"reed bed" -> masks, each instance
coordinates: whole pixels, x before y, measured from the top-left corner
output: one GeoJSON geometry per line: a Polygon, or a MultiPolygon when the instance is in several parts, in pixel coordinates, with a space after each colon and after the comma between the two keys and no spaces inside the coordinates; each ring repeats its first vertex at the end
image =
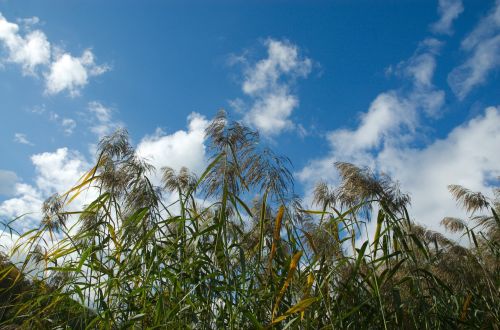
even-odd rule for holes
{"type": "MultiPolygon", "coordinates": [[[[0,258],[0,329],[349,329],[439,329],[500,329],[500,199],[491,199],[460,186],[450,186],[451,193],[471,217],[467,219],[444,218],[443,228],[466,238],[469,243],[460,245],[441,233],[431,231],[415,223],[408,213],[409,199],[390,178],[347,163],[336,163],[340,180],[336,188],[320,182],[315,189],[313,209],[304,208],[294,193],[289,161],[262,146],[256,133],[239,123],[230,121],[221,111],[206,129],[210,164],[198,178],[185,168],[177,172],[164,167],[162,185],[157,187],[150,181],[152,166],[137,157],[125,131],[118,131],[100,142],[96,164],[68,191],[51,197],[45,202],[39,227],[24,234],[10,253],[25,255],[24,262],[13,264],[5,254],[0,258]],[[74,199],[90,191],[98,197],[78,211],[67,211],[74,199]],[[366,224],[372,220],[376,225],[374,234],[366,235],[366,224]],[[175,203],[165,204],[168,196],[175,196],[175,203]]],[[[5,222],[6,229],[16,223],[5,222]]]]}

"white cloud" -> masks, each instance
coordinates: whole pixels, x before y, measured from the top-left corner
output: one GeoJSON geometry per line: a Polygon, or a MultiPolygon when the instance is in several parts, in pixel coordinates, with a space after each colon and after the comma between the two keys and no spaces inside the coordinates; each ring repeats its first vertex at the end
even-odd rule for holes
{"type": "MultiPolygon", "coordinates": [[[[338,182],[338,177],[333,165],[335,161],[345,161],[353,163],[359,166],[367,166],[379,171],[391,174],[396,179],[401,180],[403,189],[424,196],[433,196],[424,192],[435,188],[431,185],[419,186],[406,180],[406,173],[411,174],[412,169],[415,173],[427,167],[432,168],[433,162],[429,160],[420,159],[416,156],[425,152],[407,147],[419,137],[419,130],[422,126],[422,119],[426,117],[436,117],[444,103],[444,92],[435,88],[432,81],[436,65],[435,57],[438,55],[441,43],[435,39],[425,39],[419,46],[414,55],[407,60],[400,63],[390,72],[408,80],[411,86],[405,86],[399,89],[387,91],[379,94],[371,104],[367,112],[361,114],[358,126],[352,129],[337,129],[326,135],[330,145],[329,154],[325,157],[313,160],[298,173],[298,178],[305,184],[307,193],[306,200],[310,200],[314,184],[320,178],[334,184],[338,182]],[[416,154],[406,159],[404,155],[412,153],[416,154]],[[395,164],[399,162],[402,164],[395,171],[395,164]]],[[[424,213],[425,207],[414,209],[417,220],[429,225],[434,223],[425,222],[429,215],[424,213]]],[[[440,191],[440,202],[449,197],[448,193],[440,191]]],[[[425,205],[426,201],[418,198],[414,202],[425,205]]],[[[415,175],[415,183],[424,182],[415,175]]],[[[449,140],[449,148],[453,148],[453,141],[449,140]]],[[[371,233],[371,224],[367,230],[371,233]]],[[[436,147],[429,146],[431,151],[436,147]]],[[[434,219],[437,223],[442,219],[434,219]]]]}
{"type": "MultiPolygon", "coordinates": [[[[437,140],[425,147],[419,148],[391,145],[387,145],[378,153],[362,152],[346,159],[333,152],[326,157],[311,161],[299,174],[299,179],[309,187],[308,192],[309,196],[317,178],[323,178],[333,184],[339,180],[333,166],[334,161],[350,161],[360,166],[369,166],[378,171],[386,173],[400,182],[402,191],[410,192],[412,200],[410,212],[416,222],[423,224],[433,230],[444,231],[439,223],[446,216],[464,217],[464,212],[459,209],[447,189],[448,184],[459,184],[475,191],[491,193],[491,187],[488,182],[496,177],[500,176],[500,170],[497,166],[500,162],[500,154],[497,149],[500,144],[500,108],[489,107],[484,114],[477,117],[451,131],[445,139],[437,140]]],[[[368,225],[369,236],[373,233],[373,223],[368,225]]]]}
{"type": "Polygon", "coordinates": [[[459,99],[464,99],[469,94],[472,89],[478,85],[485,83],[488,75],[492,70],[497,68],[500,64],[500,34],[498,36],[482,41],[475,47],[471,56],[463,64],[456,68],[449,74],[448,79],[450,86],[459,99]]]}
{"type": "Polygon", "coordinates": [[[277,89],[261,98],[257,99],[250,110],[245,116],[246,121],[256,127],[265,135],[277,135],[282,131],[293,127],[294,126],[292,121],[288,119],[292,113],[292,111],[299,105],[298,98],[294,95],[290,94],[286,88],[279,90],[277,89]]]}
{"type": "MultiPolygon", "coordinates": [[[[82,175],[86,171],[90,169],[89,164],[81,154],[75,151],[72,151],[67,148],[61,148],[53,152],[48,152],[32,155],[31,160],[35,168],[36,177],[33,185],[20,182],[16,183],[13,193],[14,197],[6,200],[0,203],[0,217],[10,219],[26,214],[29,214],[22,218],[18,225],[23,230],[31,229],[36,221],[40,219],[40,212],[44,200],[55,193],[63,193],[73,186],[82,175]]],[[[74,204],[76,208],[81,205],[85,199],[86,195],[82,194],[74,204]]]]}
{"type": "Polygon", "coordinates": [[[36,169],[37,177],[35,181],[38,189],[46,195],[50,195],[57,192],[62,192],[74,185],[83,173],[85,171],[90,169],[90,166],[83,156],[78,151],[72,151],[67,148],[60,148],[53,152],[46,152],[33,155],[31,159],[36,169]]]}
{"type": "Polygon", "coordinates": [[[485,110],[485,114],[478,116],[466,123],[455,128],[445,139],[436,141],[423,149],[410,148],[398,149],[388,148],[377,156],[377,163],[380,170],[386,171],[401,182],[403,189],[412,193],[412,208],[417,221],[425,224],[435,230],[440,229],[439,222],[446,216],[463,216],[463,212],[458,209],[447,189],[448,184],[459,184],[476,191],[491,193],[488,181],[500,175],[500,170],[498,166],[500,162],[500,154],[497,149],[500,144],[500,108],[490,107],[485,110]]]}
{"type": "Polygon", "coordinates": [[[267,58],[263,59],[258,62],[246,72],[246,78],[243,84],[243,91],[248,94],[253,95],[272,88],[278,84],[282,75],[287,74],[294,76],[307,76],[310,72],[312,64],[310,59],[300,57],[298,47],[287,41],[281,41],[269,39],[264,42],[267,48],[267,58]]]}
{"type": "Polygon", "coordinates": [[[332,132],[327,136],[334,150],[342,155],[347,155],[368,149],[379,147],[383,140],[390,134],[400,131],[403,126],[410,127],[414,125],[415,120],[414,105],[399,97],[396,92],[392,91],[387,93],[383,93],[377,96],[370,106],[368,112],[361,115],[361,123],[355,130],[341,129],[332,132]]]}
{"type": "Polygon", "coordinates": [[[464,8],[461,0],[439,0],[438,12],[440,16],[439,20],[433,24],[432,23],[431,29],[434,33],[447,34],[452,34],[452,24],[455,19],[463,12],[464,8]]]}
{"type": "Polygon", "coordinates": [[[205,117],[197,113],[191,113],[188,118],[188,130],[180,130],[169,135],[158,129],[153,135],[144,137],[138,145],[136,149],[137,155],[149,161],[157,170],[152,179],[153,183],[160,184],[161,175],[159,170],[163,167],[167,166],[172,168],[177,171],[183,166],[198,174],[205,168],[206,164],[204,138],[205,140],[205,129],[209,123],[205,117]]]}
{"type": "Polygon", "coordinates": [[[13,194],[15,190],[15,185],[18,180],[18,178],[15,172],[0,169],[0,195],[3,196],[9,196],[13,194]]]}
{"type": "Polygon", "coordinates": [[[91,131],[99,138],[101,138],[112,133],[114,131],[119,127],[124,125],[123,123],[114,121],[112,117],[113,110],[111,108],[104,106],[101,102],[93,101],[88,103],[87,109],[91,115],[91,118],[89,122],[91,131]]]}
{"type": "MultiPolygon", "coordinates": [[[[0,202],[0,219],[9,220],[25,214],[15,227],[22,232],[33,228],[41,218],[41,209],[43,201],[55,193],[64,193],[74,186],[84,173],[92,167],[89,161],[79,152],[65,148],[60,148],[53,152],[46,152],[33,155],[31,159],[35,169],[35,176],[32,184],[21,182],[13,172],[0,170],[0,194],[14,196],[0,202]]],[[[153,135],[144,137],[136,148],[137,155],[149,161],[159,170],[164,166],[168,166],[178,170],[184,165],[199,175],[206,165],[204,138],[208,120],[200,114],[192,113],[188,118],[188,129],[178,131],[168,135],[159,130],[153,135]]],[[[68,206],[68,210],[79,210],[84,205],[97,197],[97,191],[90,189],[83,193],[68,206]]],[[[101,109],[96,114],[103,122],[111,118],[108,112],[101,109]]],[[[154,184],[160,184],[161,172],[157,171],[151,178],[154,184]]]]}
{"type": "Polygon", "coordinates": [[[432,80],[436,66],[436,55],[438,55],[442,45],[440,41],[434,38],[428,38],[420,42],[416,52],[409,60],[400,63],[400,69],[404,71],[404,74],[410,78],[414,84],[416,88],[432,88],[432,80]]]}
{"type": "MultiPolygon", "coordinates": [[[[301,56],[297,46],[287,41],[282,41],[271,39],[264,41],[267,48],[267,57],[259,61],[254,65],[247,68],[242,86],[242,91],[253,100],[253,104],[244,116],[244,120],[249,124],[259,129],[261,133],[268,136],[276,135],[284,130],[293,128],[295,124],[289,119],[293,111],[299,104],[299,99],[291,90],[294,80],[300,77],[307,77],[312,68],[312,62],[309,58],[301,56]]],[[[241,101],[239,104],[241,109],[241,101]]]]}
{"type": "MultiPolygon", "coordinates": [[[[360,166],[368,166],[380,172],[387,173],[400,182],[402,190],[410,192],[412,199],[411,213],[417,222],[421,223],[434,230],[442,230],[438,223],[446,216],[461,216],[465,215],[456,206],[447,189],[448,184],[461,184],[471,189],[488,192],[488,180],[500,174],[498,167],[500,156],[498,149],[500,142],[500,111],[496,108],[488,108],[483,116],[479,116],[453,130],[445,139],[435,141],[422,148],[417,148],[409,146],[418,138],[423,126],[421,119],[425,116],[435,116],[444,103],[444,93],[433,86],[432,79],[436,64],[434,57],[438,54],[440,43],[434,39],[427,39],[420,46],[414,56],[398,65],[395,73],[411,80],[411,87],[382,93],[375,98],[367,112],[362,114],[359,125],[353,129],[341,129],[330,132],[327,136],[330,143],[330,153],[325,157],[313,160],[297,175],[307,188],[306,200],[310,200],[313,186],[318,177],[334,184],[339,180],[333,165],[335,161],[348,161],[360,166]]],[[[369,223],[367,229],[370,236],[373,232],[373,223],[369,223]]]]}
{"type": "Polygon", "coordinates": [[[74,57],[68,53],[60,54],[50,66],[50,70],[46,75],[46,92],[49,94],[56,94],[66,90],[73,96],[79,95],[81,89],[88,84],[88,79],[92,76],[97,76],[109,70],[109,67],[105,65],[99,66],[95,62],[93,53],[88,49],[83,52],[82,57],[74,57]]]}
{"type": "Polygon", "coordinates": [[[471,91],[475,87],[486,82],[489,74],[500,66],[500,0],[497,0],[495,6],[487,16],[481,19],[475,28],[462,42],[462,49],[468,53],[467,59],[459,66],[452,70],[448,77],[448,82],[453,91],[459,99],[464,99],[471,91]]]}
{"type": "Polygon", "coordinates": [[[25,36],[21,36],[18,24],[8,22],[0,12],[0,42],[2,42],[7,52],[7,61],[16,63],[22,66],[24,74],[34,74],[37,67],[41,65],[46,65],[49,63],[51,54],[50,44],[47,39],[46,35],[41,30],[35,30],[26,34],[25,36]]]}
{"type": "Polygon", "coordinates": [[[467,50],[470,50],[486,39],[490,38],[498,34],[498,29],[500,25],[500,1],[496,0],[495,4],[488,14],[479,21],[477,25],[474,29],[462,42],[462,47],[467,50]]]}
{"type": "Polygon", "coordinates": [[[14,197],[3,201],[0,205],[0,215],[3,219],[12,220],[15,218],[26,215],[26,223],[22,223],[21,228],[32,229],[33,219],[40,213],[44,198],[40,192],[34,187],[30,185],[22,183],[16,183],[15,188],[14,197]]]}
{"type": "Polygon", "coordinates": [[[14,136],[14,141],[21,144],[24,144],[32,146],[34,145],[28,138],[26,134],[20,133],[15,133],[14,136]]]}
{"type": "Polygon", "coordinates": [[[376,150],[387,144],[402,144],[412,137],[422,115],[435,117],[444,103],[444,92],[436,89],[432,83],[432,79],[436,65],[435,58],[441,44],[434,39],[426,39],[419,46],[418,50],[409,60],[401,62],[396,69],[396,74],[409,78],[412,86],[408,89],[392,90],[379,94],[371,104],[367,112],[360,115],[360,124],[354,129],[338,129],[329,133],[327,136],[334,154],[341,158],[365,158],[364,152],[376,150]]]}
{"type": "Polygon", "coordinates": [[[67,52],[63,51],[57,47],[52,46],[44,32],[40,30],[35,30],[31,31],[31,28],[39,22],[38,17],[17,20],[25,27],[21,29],[18,24],[7,21],[0,12],[0,43],[6,51],[6,56],[5,61],[21,65],[24,74],[36,76],[40,67],[45,78],[46,94],[56,94],[67,90],[71,96],[75,96],[79,94],[82,88],[88,84],[90,77],[97,76],[102,74],[110,69],[108,65],[99,65],[95,63],[94,55],[90,49],[86,49],[80,57],[76,57],[67,52]],[[23,35],[20,30],[25,30],[23,35]]]}

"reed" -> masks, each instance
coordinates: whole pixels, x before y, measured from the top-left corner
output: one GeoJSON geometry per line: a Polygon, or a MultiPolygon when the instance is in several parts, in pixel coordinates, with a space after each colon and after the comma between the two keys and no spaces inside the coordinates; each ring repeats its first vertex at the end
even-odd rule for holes
{"type": "Polygon", "coordinates": [[[137,157],[125,131],[118,131],[100,142],[96,165],[69,190],[46,201],[39,227],[24,234],[11,252],[25,254],[23,263],[13,264],[5,254],[0,258],[0,328],[43,329],[168,329],[185,328],[208,329],[297,329],[378,328],[383,329],[500,328],[500,202],[458,186],[450,186],[451,193],[470,215],[469,219],[444,218],[443,227],[469,238],[468,246],[459,245],[442,234],[430,231],[413,222],[407,210],[410,200],[389,177],[346,163],[336,163],[341,181],[337,188],[320,182],[315,191],[315,210],[305,209],[293,192],[293,180],[288,160],[261,146],[257,133],[236,122],[231,122],[222,111],[206,130],[211,162],[199,178],[184,168],[177,173],[171,168],[163,168],[163,186],[154,186],[149,179],[153,167],[137,157]],[[97,193],[97,198],[77,212],[67,212],[67,206],[88,189],[97,193]],[[364,239],[360,233],[372,218],[377,222],[375,236],[364,239]],[[173,204],[165,205],[166,196],[176,196],[173,204]]]}

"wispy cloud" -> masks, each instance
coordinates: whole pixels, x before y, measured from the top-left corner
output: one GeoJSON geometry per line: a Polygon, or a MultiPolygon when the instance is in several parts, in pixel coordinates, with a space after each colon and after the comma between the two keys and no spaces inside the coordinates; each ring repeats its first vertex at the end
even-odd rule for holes
{"type": "MultiPolygon", "coordinates": [[[[299,179],[304,183],[309,197],[318,177],[334,184],[340,179],[332,163],[339,161],[348,161],[360,166],[368,166],[378,171],[386,173],[399,180],[403,191],[410,191],[413,197],[412,204],[415,220],[435,230],[439,229],[439,222],[446,215],[457,215],[454,203],[447,190],[447,185],[455,183],[466,185],[472,189],[481,189],[487,187],[486,180],[494,171],[494,163],[497,156],[493,146],[500,143],[500,126],[496,126],[500,121],[500,112],[495,108],[489,108],[484,116],[480,116],[454,129],[445,139],[432,142],[421,148],[414,147],[416,141],[422,141],[427,121],[439,115],[445,101],[445,93],[434,86],[433,78],[436,67],[436,59],[440,52],[441,42],[433,38],[423,39],[413,56],[388,70],[402,79],[400,88],[382,92],[372,101],[367,111],[361,114],[358,125],[354,128],[344,128],[335,130],[327,134],[330,150],[327,156],[312,160],[298,174],[299,179]],[[480,139],[486,139],[485,148],[473,148],[474,144],[480,145],[480,139]],[[467,173],[466,179],[461,173],[467,173]]],[[[367,230],[371,233],[373,229],[369,223],[367,230]]]]}
{"type": "Polygon", "coordinates": [[[63,120],[62,118],[61,124],[66,135],[71,135],[76,127],[77,124],[75,120],[68,118],[64,118],[63,120]]]}
{"type": "Polygon", "coordinates": [[[28,138],[26,134],[22,133],[15,133],[14,136],[14,141],[18,143],[32,146],[34,145],[28,138]]]}
{"type": "MultiPolygon", "coordinates": [[[[390,175],[400,181],[402,190],[411,192],[413,213],[416,221],[434,230],[440,230],[439,223],[444,216],[462,216],[447,190],[448,184],[460,184],[475,190],[488,192],[490,180],[500,174],[497,165],[500,161],[500,155],[497,150],[500,143],[500,107],[490,107],[485,109],[484,113],[454,128],[445,138],[433,141],[422,147],[415,147],[415,142],[422,142],[422,134],[428,127],[423,119],[436,117],[446,101],[444,92],[436,88],[432,83],[436,65],[436,60],[441,44],[438,40],[431,38],[423,41],[411,58],[388,70],[403,79],[401,88],[380,93],[371,103],[367,111],[361,114],[358,125],[352,129],[338,129],[327,134],[330,150],[327,156],[311,160],[298,175],[301,181],[306,185],[309,197],[317,178],[323,178],[334,185],[339,179],[333,165],[334,161],[348,161],[360,166],[369,166],[376,170],[390,175]]],[[[495,8],[463,42],[462,47],[470,50],[475,54],[459,69],[462,75],[460,83],[456,72],[451,75],[452,86],[458,94],[464,96],[477,82],[476,78],[485,74],[477,66],[492,68],[491,56],[495,57],[500,53],[491,45],[496,42],[495,17],[500,21],[499,0],[495,8]],[[490,54],[484,58],[479,56],[485,52],[490,54]]],[[[434,26],[435,32],[449,33],[453,19],[461,12],[461,3],[452,1],[440,1],[441,20],[434,26]],[[446,8],[451,11],[446,15],[446,8]]],[[[374,223],[370,223],[367,230],[372,233],[374,223]]]]}
{"type": "Polygon", "coordinates": [[[38,24],[40,24],[40,20],[39,17],[33,16],[34,17],[20,18],[16,19],[16,20],[19,24],[23,25],[27,28],[30,28],[37,25],[38,24]]]}
{"type": "Polygon", "coordinates": [[[439,0],[438,12],[440,17],[439,16],[439,20],[431,25],[431,29],[434,33],[445,34],[452,34],[453,32],[452,25],[454,20],[458,18],[464,9],[463,5],[461,0],[439,0]]]}
{"type": "MultiPolygon", "coordinates": [[[[293,110],[299,106],[299,98],[292,90],[293,84],[297,78],[306,78],[312,70],[312,60],[301,55],[299,47],[286,40],[267,39],[264,43],[267,49],[267,57],[246,68],[244,75],[244,80],[242,84],[242,92],[250,98],[251,104],[245,112],[244,119],[247,123],[257,128],[263,134],[267,136],[276,135],[287,129],[291,129],[295,126],[290,118],[293,110]]],[[[243,111],[242,100],[238,100],[239,110],[243,111]]],[[[245,56],[239,58],[239,62],[247,63],[245,56]]]]}
{"type": "Polygon", "coordinates": [[[497,0],[494,6],[488,15],[482,18],[474,29],[462,42],[462,49],[466,52],[467,56],[466,60],[459,66],[452,70],[448,77],[448,82],[453,91],[459,99],[463,99],[478,85],[485,83],[490,73],[500,67],[500,0],[497,0]]]}
{"type": "Polygon", "coordinates": [[[99,138],[110,134],[118,128],[125,125],[123,123],[114,120],[112,115],[113,109],[105,106],[101,103],[97,101],[93,101],[88,103],[87,109],[90,115],[89,122],[90,128],[93,133],[99,138]]]}
{"type": "MultiPolygon", "coordinates": [[[[72,135],[77,125],[77,123],[74,119],[68,118],[61,118],[61,116],[57,113],[53,111],[49,111],[48,116],[49,120],[55,123],[62,128],[63,131],[65,135],[72,135]]],[[[42,111],[38,112],[34,112],[37,114],[42,114],[46,112],[46,111],[45,107],[41,107],[42,111]]]]}

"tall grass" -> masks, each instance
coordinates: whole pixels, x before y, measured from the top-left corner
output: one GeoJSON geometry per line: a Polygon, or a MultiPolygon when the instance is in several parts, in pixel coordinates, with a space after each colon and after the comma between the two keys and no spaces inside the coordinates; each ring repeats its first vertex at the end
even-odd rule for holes
{"type": "Polygon", "coordinates": [[[459,245],[439,233],[430,231],[414,223],[406,210],[410,201],[389,178],[346,163],[336,163],[342,181],[337,188],[320,183],[315,190],[315,210],[305,210],[294,193],[289,161],[261,147],[256,133],[238,123],[231,122],[221,112],[206,130],[211,161],[199,178],[184,168],[177,172],[169,168],[163,168],[163,186],[157,187],[150,182],[151,166],[137,157],[123,130],[101,140],[96,164],[69,192],[51,197],[43,206],[44,216],[38,228],[23,235],[11,253],[25,253],[25,262],[15,265],[2,255],[0,274],[0,328],[47,329],[51,328],[100,329],[136,328],[261,329],[409,328],[500,328],[500,234],[499,203],[461,187],[452,185],[451,192],[472,217],[467,220],[448,218],[443,220],[444,227],[469,238],[469,246],[459,245]],[[89,190],[96,192],[98,197],[78,212],[67,212],[67,205],[89,190]],[[374,237],[366,237],[366,221],[376,221],[374,237]],[[166,196],[175,196],[175,203],[165,205],[166,196]]]}

